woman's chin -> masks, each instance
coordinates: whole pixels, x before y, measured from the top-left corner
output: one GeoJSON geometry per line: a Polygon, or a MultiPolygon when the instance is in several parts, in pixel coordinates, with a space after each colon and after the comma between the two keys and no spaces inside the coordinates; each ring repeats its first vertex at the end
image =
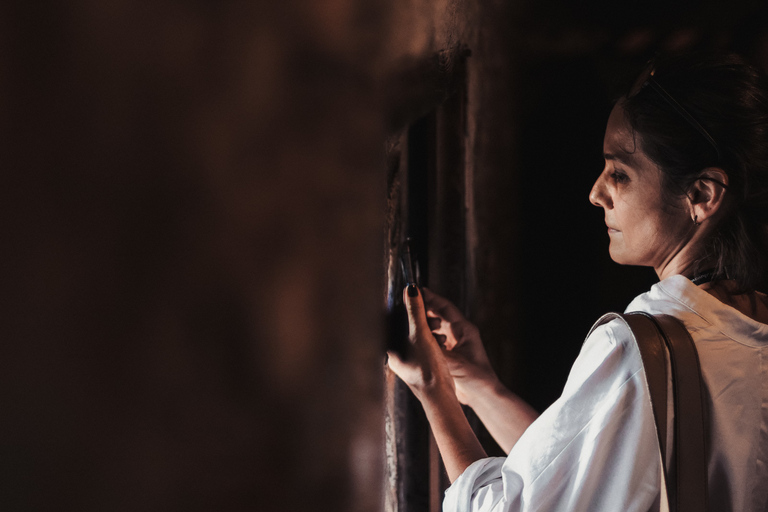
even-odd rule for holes
{"type": "Polygon", "coordinates": [[[612,246],[609,249],[609,254],[611,259],[616,263],[622,265],[627,265],[632,264],[626,254],[622,251],[617,249],[612,246]]]}

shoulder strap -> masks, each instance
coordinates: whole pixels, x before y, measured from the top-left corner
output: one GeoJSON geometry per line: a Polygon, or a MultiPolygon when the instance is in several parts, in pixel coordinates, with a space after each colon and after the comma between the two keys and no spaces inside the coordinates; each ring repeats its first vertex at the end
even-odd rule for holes
{"type": "Polygon", "coordinates": [[[698,356],[690,334],[680,321],[668,315],[651,315],[641,312],[627,314],[609,313],[600,318],[593,327],[590,333],[599,326],[616,318],[627,325],[636,341],[643,363],[660,446],[663,471],[666,475],[666,489],[672,512],[707,512],[708,506],[706,444],[703,388],[698,356]],[[667,440],[667,371],[671,371],[673,388],[674,418],[674,440],[667,440]],[[673,444],[671,465],[667,467],[665,455],[669,443],[673,444]],[[671,369],[667,369],[667,351],[670,357],[671,369]]]}
{"type": "Polygon", "coordinates": [[[678,511],[708,511],[708,481],[706,436],[705,397],[701,377],[700,361],[693,340],[684,325],[677,319],[669,315],[655,315],[654,318],[660,330],[665,336],[669,348],[675,397],[675,437],[677,497],[678,511]]]}
{"type": "Polygon", "coordinates": [[[700,364],[694,343],[687,330],[680,321],[669,315],[651,315],[644,313],[631,313],[623,316],[635,335],[646,372],[662,453],[666,453],[666,433],[667,375],[665,348],[669,351],[674,398],[674,447],[671,468],[666,468],[668,486],[675,487],[667,489],[672,510],[678,512],[707,511],[708,501],[707,486],[708,482],[703,388],[701,382],[700,364]]]}
{"type": "Polygon", "coordinates": [[[664,470],[668,476],[669,472],[667,465],[668,442],[667,435],[668,390],[666,344],[661,334],[652,320],[643,315],[633,314],[622,315],[624,319],[633,333],[642,359],[648,385],[654,417],[656,421],[656,427],[664,470]]]}

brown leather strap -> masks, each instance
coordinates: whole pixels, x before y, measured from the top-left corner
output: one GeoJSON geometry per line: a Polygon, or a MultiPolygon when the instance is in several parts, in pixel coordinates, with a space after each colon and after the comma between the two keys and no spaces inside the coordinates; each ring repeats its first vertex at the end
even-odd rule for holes
{"type": "Polygon", "coordinates": [[[629,314],[623,316],[635,336],[643,363],[650,394],[652,407],[657,429],[657,434],[661,450],[663,469],[668,476],[669,472],[666,459],[667,449],[667,363],[665,342],[655,324],[651,319],[643,315],[629,314]]]}
{"type": "Polygon", "coordinates": [[[669,347],[675,397],[675,448],[676,456],[677,512],[698,511],[706,511],[708,506],[708,481],[706,439],[705,403],[699,358],[691,336],[680,321],[670,315],[655,315],[654,319],[665,336],[669,347]]]}
{"type": "Polygon", "coordinates": [[[666,359],[663,348],[659,356],[659,338],[663,339],[670,356],[674,398],[674,443],[672,468],[665,468],[671,509],[675,512],[705,512],[708,506],[706,444],[704,409],[705,405],[699,360],[694,343],[687,330],[680,321],[668,315],[649,315],[644,312],[622,315],[635,334],[647,375],[662,453],[666,454],[666,359]],[[664,412],[661,417],[655,402],[661,401],[659,359],[664,358],[663,398],[664,412]],[[654,333],[649,333],[650,325],[655,326],[654,333]]]}

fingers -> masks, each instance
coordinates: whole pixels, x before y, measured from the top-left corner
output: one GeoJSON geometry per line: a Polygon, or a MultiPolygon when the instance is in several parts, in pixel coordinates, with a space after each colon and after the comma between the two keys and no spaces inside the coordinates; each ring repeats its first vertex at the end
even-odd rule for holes
{"type": "Polygon", "coordinates": [[[431,330],[427,321],[424,304],[418,288],[414,285],[409,285],[403,292],[403,299],[408,315],[410,333],[417,338],[427,335],[431,337],[431,330]]]}
{"type": "Polygon", "coordinates": [[[417,338],[431,341],[433,337],[437,340],[440,347],[449,351],[453,350],[462,343],[467,330],[474,327],[463,315],[457,307],[448,300],[423,287],[420,291],[415,285],[412,290],[413,298],[408,294],[409,286],[404,292],[404,301],[408,311],[411,341],[415,342],[417,338]]]}
{"type": "Polygon", "coordinates": [[[459,325],[466,320],[459,310],[450,301],[426,288],[422,288],[423,297],[425,302],[427,321],[429,327],[433,335],[443,349],[450,350],[454,349],[458,343],[455,333],[455,326],[459,325]]]}
{"type": "Polygon", "coordinates": [[[428,310],[426,311],[427,317],[427,321],[430,328],[433,331],[439,330],[441,328],[443,321],[441,317],[437,316],[433,311],[428,310]]]}
{"type": "Polygon", "coordinates": [[[458,308],[450,301],[426,288],[422,288],[423,298],[429,313],[430,312],[443,318],[449,322],[453,322],[463,320],[464,316],[458,308]]]}

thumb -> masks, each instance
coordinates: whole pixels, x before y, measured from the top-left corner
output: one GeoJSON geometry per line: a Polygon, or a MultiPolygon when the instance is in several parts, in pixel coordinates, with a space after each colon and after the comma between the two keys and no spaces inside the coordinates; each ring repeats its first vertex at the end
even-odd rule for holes
{"type": "Polygon", "coordinates": [[[409,331],[412,337],[419,338],[427,332],[431,337],[431,332],[427,320],[423,300],[418,288],[416,285],[410,284],[403,292],[403,299],[407,311],[409,323],[409,331]]]}

